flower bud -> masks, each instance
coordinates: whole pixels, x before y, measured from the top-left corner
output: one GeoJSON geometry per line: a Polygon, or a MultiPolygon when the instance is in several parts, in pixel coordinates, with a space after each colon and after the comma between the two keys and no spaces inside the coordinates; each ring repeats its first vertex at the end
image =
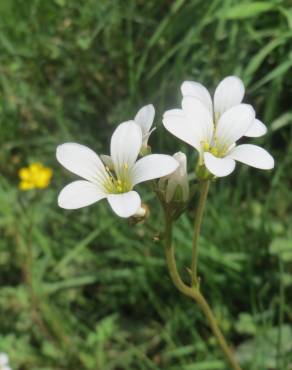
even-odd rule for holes
{"type": "Polygon", "coordinates": [[[142,205],[139,209],[133,216],[134,217],[140,218],[144,218],[146,215],[147,211],[145,205],[142,205]]]}
{"type": "Polygon", "coordinates": [[[160,179],[159,182],[159,188],[165,191],[165,200],[167,204],[173,201],[180,202],[186,202],[189,197],[189,186],[187,174],[187,161],[186,156],[183,152],[178,152],[173,155],[173,157],[179,164],[178,168],[171,174],[160,179]]]}
{"type": "Polygon", "coordinates": [[[149,213],[149,208],[146,204],[142,203],[141,206],[135,214],[131,217],[129,221],[130,221],[130,225],[134,225],[143,221],[149,217],[150,211],[149,213]]]}

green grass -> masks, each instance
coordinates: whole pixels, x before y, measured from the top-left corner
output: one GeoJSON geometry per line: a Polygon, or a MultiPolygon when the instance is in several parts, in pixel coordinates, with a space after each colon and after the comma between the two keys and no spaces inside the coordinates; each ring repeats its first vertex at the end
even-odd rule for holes
{"type": "MultiPolygon", "coordinates": [[[[162,111],[180,104],[179,86],[184,79],[198,80],[212,90],[225,75],[235,74],[243,78],[247,88],[246,101],[256,106],[257,116],[267,124],[270,133],[256,141],[273,153],[276,160],[275,170],[265,173],[239,164],[233,175],[212,184],[200,244],[199,272],[202,278],[202,288],[209,300],[228,339],[234,343],[234,349],[245,370],[286,370],[292,362],[291,314],[292,218],[291,213],[292,147],[291,142],[292,54],[292,17],[290,1],[180,0],[173,1],[39,0],[10,0],[0,4],[0,312],[0,352],[8,352],[13,370],[57,370],[61,369],[110,370],[226,370],[226,364],[197,306],[177,292],[170,281],[165,264],[162,243],[153,239],[163,228],[159,209],[153,196],[145,192],[144,200],[150,203],[152,217],[143,225],[129,227],[126,221],[116,218],[104,202],[75,212],[60,210],[55,203],[58,192],[70,179],[55,161],[55,146],[69,140],[88,145],[100,153],[107,153],[111,132],[118,123],[133,118],[139,107],[150,102],[156,105],[156,129],[150,142],[155,152],[171,153],[183,149],[189,156],[189,170],[193,171],[196,158],[190,148],[176,140],[161,127],[162,111]],[[54,169],[54,179],[49,189],[37,193],[23,193],[18,190],[17,169],[34,161],[40,161],[54,169]]],[[[190,265],[192,206],[175,225],[176,252],[180,271],[186,277],[186,267],[190,265]]]]}

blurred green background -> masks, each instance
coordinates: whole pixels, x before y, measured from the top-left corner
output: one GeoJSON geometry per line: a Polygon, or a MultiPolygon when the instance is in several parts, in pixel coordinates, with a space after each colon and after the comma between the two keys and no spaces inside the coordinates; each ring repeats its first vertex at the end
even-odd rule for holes
{"type": "MultiPolygon", "coordinates": [[[[155,132],[149,140],[154,152],[173,153],[181,149],[189,155],[189,171],[195,169],[195,152],[162,129],[161,118],[163,111],[181,104],[179,86],[184,79],[200,81],[212,90],[225,75],[236,74],[243,79],[247,88],[246,101],[255,106],[258,117],[269,126],[269,134],[254,141],[268,149],[277,160],[274,171],[260,171],[238,164],[234,174],[212,184],[200,244],[200,272],[203,290],[215,311],[222,328],[245,370],[286,370],[292,368],[291,292],[292,240],[291,184],[292,176],[291,106],[292,98],[292,13],[290,0],[251,1],[221,0],[46,0],[2,0],[0,4],[0,331],[0,352],[9,353],[12,370],[98,369],[103,370],[225,370],[227,366],[197,306],[175,290],[168,276],[162,245],[153,238],[163,228],[161,213],[153,195],[145,191],[143,199],[151,205],[151,217],[145,224],[132,227],[114,215],[105,202],[73,212],[58,209],[56,202],[58,192],[72,177],[55,161],[55,148],[60,142],[75,141],[86,145],[101,153],[108,153],[110,134],[119,122],[133,118],[140,107],[151,102],[156,106],[155,132]],[[54,169],[53,181],[46,190],[24,192],[18,189],[18,169],[33,162],[40,162],[54,169]]],[[[192,206],[189,213],[180,218],[175,227],[176,251],[180,270],[186,277],[186,268],[190,263],[192,206]]]]}

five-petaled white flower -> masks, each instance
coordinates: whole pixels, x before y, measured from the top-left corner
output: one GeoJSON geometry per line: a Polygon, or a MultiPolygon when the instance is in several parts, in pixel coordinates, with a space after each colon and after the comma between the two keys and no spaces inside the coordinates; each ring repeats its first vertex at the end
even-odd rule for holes
{"type": "Polygon", "coordinates": [[[274,160],[268,152],[259,146],[248,144],[236,145],[236,142],[243,136],[257,137],[263,135],[266,131],[266,126],[261,122],[255,118],[255,111],[251,105],[241,103],[244,95],[244,85],[238,77],[230,76],[222,80],[216,89],[214,96],[214,104],[207,89],[202,85],[196,82],[186,81],[182,84],[181,89],[183,95],[182,104],[182,109],[174,109],[164,112],[163,123],[167,130],[196,149],[200,154],[199,164],[204,164],[211,173],[219,177],[225,176],[231,173],[235,167],[235,160],[260,169],[272,169],[274,166],[274,160]]]}
{"type": "Polygon", "coordinates": [[[60,193],[58,199],[59,206],[66,209],[76,209],[90,205],[102,199],[106,198],[113,210],[118,216],[126,218],[132,216],[140,209],[141,201],[139,194],[133,190],[134,186],[142,182],[162,177],[175,171],[178,166],[177,161],[170,156],[161,154],[152,154],[137,160],[142,144],[142,132],[140,127],[133,121],[128,121],[119,125],[112,135],[110,148],[113,170],[104,165],[97,154],[87,147],[76,143],[66,143],[57,147],[56,155],[58,160],[65,168],[84,179],[75,181],[67,185],[60,193]]]}
{"type": "Polygon", "coordinates": [[[185,154],[181,152],[178,152],[173,155],[173,157],[179,164],[178,168],[174,172],[169,175],[164,177],[159,180],[159,186],[161,189],[165,189],[165,199],[168,204],[173,200],[177,200],[185,202],[189,199],[189,186],[187,172],[187,159],[185,154]]]}
{"type": "Polygon", "coordinates": [[[7,354],[5,353],[0,353],[0,370],[11,370],[10,366],[9,365],[9,359],[7,354]]]}
{"type": "Polygon", "coordinates": [[[151,129],[154,119],[155,113],[155,109],[153,105],[149,104],[150,105],[143,106],[137,113],[134,119],[134,120],[140,127],[142,131],[142,148],[147,148],[148,144],[148,139],[151,134],[155,129],[155,127],[151,129]]]}

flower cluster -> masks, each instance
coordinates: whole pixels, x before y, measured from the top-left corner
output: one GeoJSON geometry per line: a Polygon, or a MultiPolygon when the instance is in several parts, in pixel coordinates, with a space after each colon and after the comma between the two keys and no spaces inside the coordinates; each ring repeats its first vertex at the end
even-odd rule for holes
{"type": "Polygon", "coordinates": [[[0,370],[11,370],[11,367],[9,365],[9,359],[7,354],[5,353],[0,353],[0,370]]]}
{"type": "Polygon", "coordinates": [[[266,126],[256,118],[252,105],[242,103],[245,91],[243,83],[238,77],[230,76],[222,80],[215,90],[213,99],[206,88],[198,82],[186,81],[181,85],[182,99],[181,109],[174,109],[166,111],[163,116],[163,124],[168,131],[197,150],[198,158],[195,174],[197,183],[190,189],[187,170],[187,156],[179,151],[172,156],[161,154],[151,154],[151,148],[148,144],[149,135],[153,132],[152,126],[155,114],[154,106],[150,104],[141,108],[133,120],[119,124],[112,135],[110,145],[110,155],[98,155],[88,147],[75,143],[66,143],[57,147],[56,155],[59,162],[67,169],[82,178],[67,185],[60,193],[58,199],[59,206],[66,209],[76,209],[90,205],[102,199],[106,199],[114,212],[121,217],[130,219],[130,224],[134,224],[146,218],[149,212],[147,204],[142,204],[140,196],[133,187],[143,182],[158,179],[152,182],[152,187],[161,203],[165,218],[165,229],[163,235],[165,243],[166,260],[171,278],[179,291],[197,302],[209,321],[211,328],[232,368],[241,370],[222,334],[210,307],[201,292],[197,266],[198,262],[198,243],[205,205],[210,182],[219,177],[228,176],[235,168],[235,160],[260,169],[273,169],[275,160],[264,148],[251,144],[237,144],[242,137],[260,137],[267,132],[266,126]],[[188,207],[188,199],[192,198],[198,184],[199,198],[195,214],[191,261],[191,266],[188,270],[191,278],[190,284],[186,284],[177,269],[172,238],[172,224],[188,207]]]}
{"type": "MultiPolygon", "coordinates": [[[[173,157],[161,154],[151,154],[151,149],[148,145],[148,139],[153,130],[152,126],[155,114],[154,106],[150,104],[141,108],[133,120],[122,123],[117,127],[112,136],[110,146],[110,155],[98,155],[88,147],[75,143],[66,143],[58,146],[56,155],[59,162],[67,169],[82,178],[67,185],[61,192],[58,199],[59,206],[66,209],[76,209],[90,205],[102,199],[106,199],[115,213],[119,216],[126,218],[141,214],[141,199],[139,195],[133,188],[142,182],[160,178],[158,189],[163,192],[165,203],[178,202],[187,202],[189,195],[189,188],[187,172],[187,160],[185,154],[178,152],[173,157]]],[[[230,76],[222,80],[216,89],[213,100],[205,87],[199,83],[191,81],[185,81],[180,88],[183,96],[181,109],[174,109],[166,111],[163,116],[163,124],[168,131],[197,150],[199,155],[197,176],[212,178],[225,176],[231,173],[235,167],[235,160],[260,169],[270,169],[274,167],[274,160],[270,154],[261,147],[251,144],[244,144],[238,145],[237,141],[243,136],[252,137],[259,137],[265,134],[267,130],[266,126],[255,117],[255,111],[251,105],[242,103],[245,91],[243,83],[238,77],[230,76]]]]}
{"type": "Polygon", "coordinates": [[[28,167],[24,167],[19,170],[19,176],[20,180],[19,187],[22,190],[42,189],[47,188],[51,180],[53,173],[52,169],[44,166],[40,163],[31,163],[28,167]]]}

